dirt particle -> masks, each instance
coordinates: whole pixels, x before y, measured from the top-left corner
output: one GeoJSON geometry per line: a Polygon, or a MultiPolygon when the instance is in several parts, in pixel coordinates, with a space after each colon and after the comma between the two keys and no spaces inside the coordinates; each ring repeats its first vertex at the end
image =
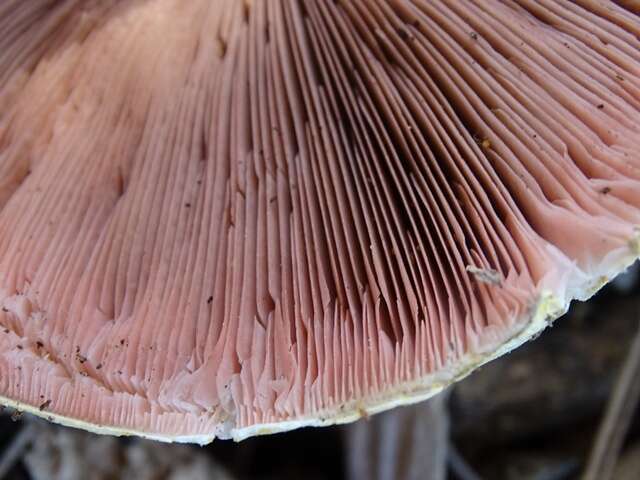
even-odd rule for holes
{"type": "Polygon", "coordinates": [[[217,48],[218,52],[217,52],[219,57],[223,59],[226,54],[227,48],[227,44],[226,40],[221,37],[216,38],[217,44],[217,48]]]}
{"type": "Polygon", "coordinates": [[[398,28],[397,31],[398,34],[403,41],[407,41],[411,38],[407,31],[403,28],[398,28]]]}
{"type": "Polygon", "coordinates": [[[242,13],[244,23],[248,24],[249,23],[250,15],[250,6],[249,4],[246,0],[243,4],[242,13]]]}
{"type": "Polygon", "coordinates": [[[357,407],[357,411],[360,417],[368,421],[370,417],[369,416],[368,412],[363,407],[359,406],[357,407]]]}

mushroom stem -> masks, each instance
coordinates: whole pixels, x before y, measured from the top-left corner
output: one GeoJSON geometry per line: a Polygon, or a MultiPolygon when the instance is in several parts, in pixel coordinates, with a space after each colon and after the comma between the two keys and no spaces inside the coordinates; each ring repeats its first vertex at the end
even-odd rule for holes
{"type": "Polygon", "coordinates": [[[584,471],[583,480],[606,480],[611,478],[624,440],[640,397],[640,329],[639,329],[629,350],[628,354],[608,403],[584,471]]]}
{"type": "Polygon", "coordinates": [[[449,433],[449,419],[446,404],[448,396],[445,392],[424,403],[390,411],[361,421],[347,428],[347,478],[354,480],[364,478],[375,480],[405,480],[417,478],[427,478],[435,480],[444,480],[446,476],[448,439],[449,433]]]}

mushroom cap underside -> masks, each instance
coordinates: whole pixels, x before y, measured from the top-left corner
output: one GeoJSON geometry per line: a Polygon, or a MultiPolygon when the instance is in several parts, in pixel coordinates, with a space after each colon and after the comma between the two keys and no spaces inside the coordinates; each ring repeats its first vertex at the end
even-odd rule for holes
{"type": "Polygon", "coordinates": [[[550,0],[471,1],[385,0],[318,1],[160,0],[83,1],[7,0],[0,9],[0,401],[60,422],[100,432],[204,443],[216,437],[241,439],[255,434],[355,420],[360,416],[429,397],[482,364],[531,338],[567,309],[571,299],[586,299],[640,256],[640,16],[633,3],[550,0]]]}

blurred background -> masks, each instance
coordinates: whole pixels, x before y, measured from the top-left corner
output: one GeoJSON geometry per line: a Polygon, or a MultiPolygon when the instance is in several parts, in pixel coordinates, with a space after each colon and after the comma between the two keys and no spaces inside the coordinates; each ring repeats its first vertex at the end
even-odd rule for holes
{"type": "Polygon", "coordinates": [[[636,411],[636,400],[640,390],[640,375],[636,375],[640,356],[640,340],[634,343],[640,319],[640,283],[637,265],[586,303],[573,303],[571,310],[536,340],[485,366],[431,401],[364,419],[352,425],[323,428],[308,428],[281,434],[249,439],[240,443],[216,440],[209,446],[171,445],[137,439],[100,436],[58,426],[6,408],[0,416],[0,479],[66,479],[70,480],[134,478],[138,480],[180,479],[330,479],[541,480],[600,479],[640,480],[640,418],[636,411]]]}

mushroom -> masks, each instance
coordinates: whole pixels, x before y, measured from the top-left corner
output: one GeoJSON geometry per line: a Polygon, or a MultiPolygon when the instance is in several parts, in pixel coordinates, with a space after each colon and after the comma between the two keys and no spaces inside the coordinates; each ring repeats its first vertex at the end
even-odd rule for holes
{"type": "Polygon", "coordinates": [[[0,13],[0,401],[58,422],[99,432],[205,443],[216,437],[237,439],[304,426],[346,422],[396,406],[427,399],[479,366],[534,337],[567,309],[571,299],[585,300],[640,255],[640,18],[636,2],[545,0],[351,0],[347,1],[157,0],[3,0],[0,13]]]}

